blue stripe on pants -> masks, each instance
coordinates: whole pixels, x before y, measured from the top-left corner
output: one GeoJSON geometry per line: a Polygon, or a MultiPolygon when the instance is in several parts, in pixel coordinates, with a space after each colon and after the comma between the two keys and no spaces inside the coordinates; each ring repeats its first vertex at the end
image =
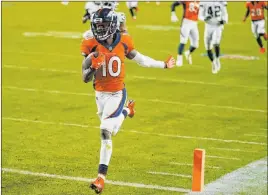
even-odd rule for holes
{"type": "Polygon", "coordinates": [[[122,90],[123,96],[119,105],[117,109],[113,114],[108,117],[109,118],[113,118],[117,117],[122,113],[126,99],[127,94],[126,93],[126,89],[125,88],[122,90]]]}

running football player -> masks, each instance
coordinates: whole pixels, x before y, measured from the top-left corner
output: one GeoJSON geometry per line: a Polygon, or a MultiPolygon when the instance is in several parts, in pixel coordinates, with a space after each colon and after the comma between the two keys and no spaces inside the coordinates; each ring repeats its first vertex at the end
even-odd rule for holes
{"type": "Polygon", "coordinates": [[[131,99],[124,107],[127,96],[124,82],[125,72],[125,57],[134,61],[144,67],[165,68],[173,68],[176,60],[171,56],[165,61],[158,61],[142,54],[137,51],[130,36],[125,33],[121,33],[117,31],[117,14],[110,9],[105,8],[97,11],[93,16],[91,23],[91,28],[95,37],[88,40],[84,39],[81,45],[81,50],[82,54],[85,58],[82,64],[82,77],[84,82],[87,83],[93,80],[93,86],[95,90],[98,113],[100,120],[101,143],[100,154],[100,158],[98,171],[98,175],[95,181],[90,184],[90,186],[97,194],[103,191],[105,179],[107,174],[108,168],[112,153],[112,136],[117,134],[124,120],[128,117],[133,117],[135,113],[135,102],[131,99]]]}
{"type": "Polygon", "coordinates": [[[131,1],[126,1],[126,4],[129,10],[132,17],[132,19],[136,20],[136,17],[138,9],[138,1],[134,1],[130,0],[131,1]]]}
{"type": "Polygon", "coordinates": [[[183,64],[183,53],[185,45],[187,42],[189,37],[190,39],[190,46],[189,50],[185,51],[185,57],[189,64],[192,64],[192,58],[191,54],[198,48],[199,44],[199,33],[197,24],[199,8],[199,2],[197,1],[175,1],[171,6],[171,21],[173,22],[177,22],[178,20],[175,11],[176,6],[182,5],[184,11],[183,18],[180,30],[180,43],[178,48],[178,52],[176,64],[178,66],[182,66],[183,64]]]}
{"type": "Polygon", "coordinates": [[[262,42],[261,37],[263,37],[266,42],[268,38],[268,37],[265,31],[265,24],[264,9],[268,9],[268,6],[266,2],[262,1],[251,1],[246,3],[246,8],[247,10],[243,20],[244,23],[249,15],[251,16],[251,25],[252,33],[253,33],[260,48],[260,52],[263,53],[265,52],[265,49],[262,42]]]}
{"type": "Polygon", "coordinates": [[[204,39],[205,47],[207,51],[207,54],[209,58],[212,63],[212,73],[214,74],[218,73],[221,67],[220,60],[220,44],[224,27],[224,26],[228,21],[227,3],[226,1],[216,0],[217,1],[205,2],[200,2],[199,18],[200,20],[205,21],[205,26],[204,39]],[[214,60],[214,56],[212,50],[213,46],[215,50],[216,57],[214,60]]]}

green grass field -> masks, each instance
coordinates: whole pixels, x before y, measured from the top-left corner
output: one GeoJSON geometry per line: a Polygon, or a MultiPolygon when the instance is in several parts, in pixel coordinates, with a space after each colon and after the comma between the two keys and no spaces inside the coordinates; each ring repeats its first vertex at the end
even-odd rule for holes
{"type": "MultiPolygon", "coordinates": [[[[191,189],[191,166],[175,165],[175,163],[192,163],[194,148],[206,149],[205,185],[224,175],[263,157],[267,156],[267,61],[266,54],[260,54],[257,44],[251,32],[249,19],[244,25],[241,21],[245,13],[244,3],[231,2],[228,6],[230,25],[226,25],[223,34],[222,53],[259,57],[260,60],[221,59],[222,69],[216,76],[211,73],[211,66],[208,58],[200,56],[205,52],[203,41],[204,24],[199,22],[200,38],[200,47],[193,55],[193,64],[169,70],[151,69],[142,68],[130,61],[126,62],[126,85],[128,97],[136,100],[136,116],[132,119],[127,119],[123,125],[123,130],[113,137],[113,153],[107,180],[191,189]],[[161,175],[154,175],[147,172],[160,172],[186,175],[186,177],[161,175]]],[[[43,173],[74,177],[93,178],[97,175],[100,141],[98,128],[99,124],[92,85],[83,83],[80,75],[82,58],[80,51],[81,38],[60,37],[65,31],[67,35],[87,31],[88,25],[82,24],[81,18],[84,13],[84,2],[71,2],[67,7],[58,2],[2,2],[2,168],[16,169],[39,173],[43,173]],[[39,33],[38,36],[25,36],[25,33],[39,33]]],[[[178,24],[170,23],[170,1],[157,6],[152,2],[139,4],[140,10],[136,21],[132,20],[124,3],[120,3],[119,10],[126,13],[128,29],[135,43],[137,50],[156,59],[165,60],[169,54],[176,56],[179,39],[178,24]],[[152,26],[160,27],[153,30],[152,26]]],[[[88,187],[88,182],[74,181],[2,171],[2,195],[55,195],[79,195],[94,194],[88,187]]],[[[150,189],[127,186],[107,184],[103,194],[112,195],[124,194],[166,195],[183,193],[156,189],[150,189]]],[[[179,17],[182,13],[181,7],[176,9],[179,17]]]]}

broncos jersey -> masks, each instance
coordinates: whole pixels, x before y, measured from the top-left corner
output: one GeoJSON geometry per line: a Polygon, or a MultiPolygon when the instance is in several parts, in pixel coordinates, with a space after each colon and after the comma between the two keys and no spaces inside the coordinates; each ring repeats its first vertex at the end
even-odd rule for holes
{"type": "Polygon", "coordinates": [[[246,7],[250,12],[251,20],[254,21],[260,20],[264,19],[264,7],[267,5],[266,2],[260,1],[255,1],[253,2],[248,2],[246,3],[246,7]]]}
{"type": "Polygon", "coordinates": [[[181,3],[183,6],[184,11],[183,18],[185,18],[193,21],[197,21],[198,19],[199,5],[199,1],[182,1],[181,3]]]}
{"type": "Polygon", "coordinates": [[[86,39],[83,40],[80,48],[83,55],[87,55],[93,52],[99,52],[104,53],[106,60],[106,64],[97,70],[94,76],[93,84],[96,91],[109,92],[115,92],[124,89],[125,67],[125,57],[128,53],[134,49],[134,44],[131,37],[127,34],[116,33],[115,36],[116,37],[114,42],[111,46],[107,46],[106,44],[99,42],[94,38],[86,40],[86,39]]]}

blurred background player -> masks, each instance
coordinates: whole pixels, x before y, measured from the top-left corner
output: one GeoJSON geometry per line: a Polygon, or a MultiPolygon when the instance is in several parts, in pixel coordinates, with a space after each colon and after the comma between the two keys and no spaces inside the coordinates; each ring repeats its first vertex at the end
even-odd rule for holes
{"type": "Polygon", "coordinates": [[[251,16],[251,28],[253,33],[256,38],[258,44],[260,48],[260,52],[263,53],[265,52],[265,47],[264,49],[263,44],[261,38],[262,36],[267,42],[267,35],[265,31],[265,24],[264,9],[268,9],[268,6],[266,2],[260,1],[251,1],[246,3],[246,7],[247,11],[243,20],[244,23],[249,15],[251,16]]]}
{"type": "MultiPolygon", "coordinates": [[[[114,11],[117,9],[118,3],[116,1],[99,1],[98,3],[100,2],[100,4],[96,4],[90,9],[90,15],[92,15],[98,10],[102,8],[106,8],[110,9],[114,11]]],[[[122,12],[116,12],[118,20],[118,31],[123,32],[121,33],[127,32],[126,23],[126,17],[124,13],[122,12]]],[[[84,33],[83,36],[84,39],[89,39],[93,37],[93,34],[91,29],[90,29],[84,33]]],[[[88,17],[89,19],[86,20],[90,20],[90,18],[91,17],[88,17]]],[[[92,1],[91,3],[93,3],[92,1]]]]}
{"type": "Polygon", "coordinates": [[[126,1],[126,4],[129,10],[132,17],[132,19],[136,20],[136,17],[138,9],[138,1],[126,1]]]}
{"type": "Polygon", "coordinates": [[[225,1],[213,1],[211,2],[200,2],[199,19],[205,22],[205,26],[204,37],[205,47],[207,51],[207,54],[212,63],[212,73],[215,74],[220,70],[221,66],[219,56],[220,58],[220,43],[224,26],[228,21],[227,2],[225,1]],[[214,46],[216,56],[215,60],[212,50],[213,46],[214,46]]]}
{"type": "Polygon", "coordinates": [[[184,6],[183,7],[183,19],[181,24],[180,33],[180,43],[178,49],[178,54],[176,64],[178,66],[182,66],[183,64],[183,56],[182,56],[184,49],[186,43],[187,43],[189,37],[190,39],[190,46],[189,50],[185,51],[185,57],[189,64],[192,64],[192,58],[191,54],[199,45],[199,33],[197,24],[199,8],[199,2],[195,1],[175,1],[171,6],[171,20],[172,22],[176,22],[179,20],[178,19],[175,12],[175,8],[180,5],[184,6]]]}
{"type": "MultiPolygon", "coordinates": [[[[81,46],[81,50],[82,54],[85,58],[82,65],[82,73],[83,81],[86,83],[93,80],[93,85],[96,92],[96,103],[101,124],[100,125],[101,139],[100,158],[98,172],[98,176],[96,180],[90,184],[90,187],[98,194],[102,192],[104,187],[105,178],[107,174],[108,168],[112,153],[112,135],[116,135],[126,117],[133,117],[135,112],[134,109],[134,101],[129,101],[126,107],[124,107],[127,95],[124,82],[125,72],[125,57],[134,61],[144,67],[165,68],[174,68],[175,60],[171,55],[166,62],[162,61],[158,61],[142,54],[135,50],[134,44],[130,36],[125,33],[121,33],[117,31],[117,14],[110,9],[104,8],[95,13],[91,21],[91,28],[94,35],[94,38],[86,40],[84,39],[81,46]]],[[[128,140],[126,140],[127,145],[128,140]]]]}
{"type": "Polygon", "coordinates": [[[88,1],[90,2],[86,2],[85,7],[85,13],[83,17],[82,18],[82,22],[85,23],[89,20],[90,20],[91,17],[93,13],[94,13],[101,8],[101,1],[88,1]]]}

